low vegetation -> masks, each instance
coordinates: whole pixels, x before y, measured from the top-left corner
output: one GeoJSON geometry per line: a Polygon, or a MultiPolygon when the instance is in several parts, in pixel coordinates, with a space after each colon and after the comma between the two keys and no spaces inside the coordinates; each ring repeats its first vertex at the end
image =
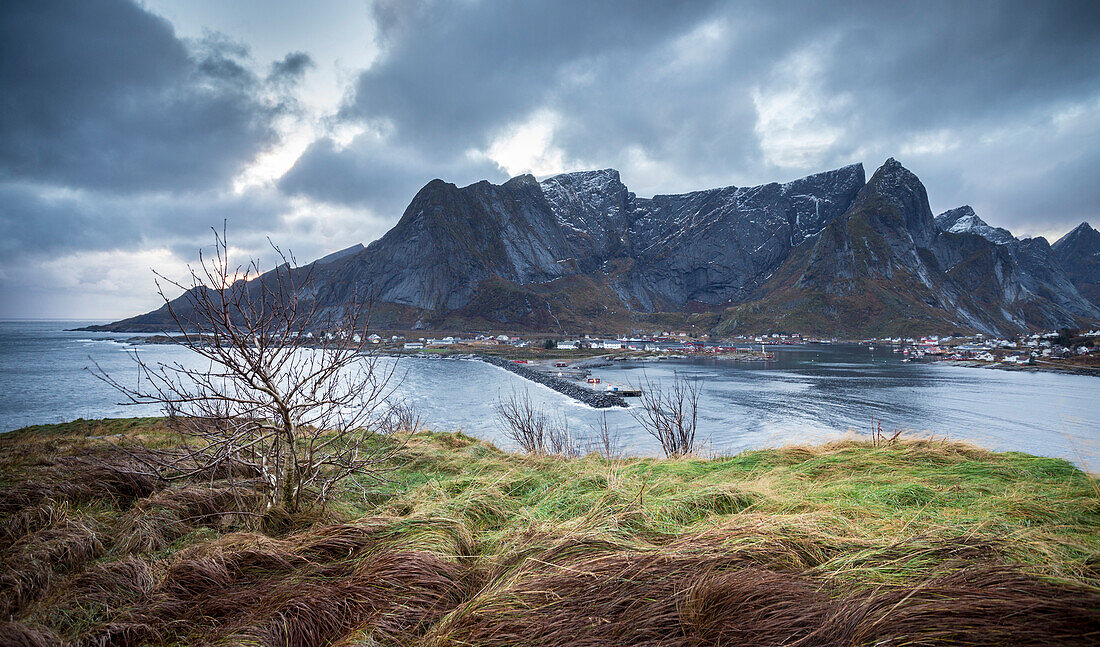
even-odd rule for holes
{"type": "Polygon", "coordinates": [[[175,441],[159,419],[131,419],[33,427],[0,435],[0,645],[78,645],[624,645],[1094,645],[1100,636],[1100,482],[1064,461],[1013,453],[994,453],[955,442],[901,439],[760,450],[727,457],[662,459],[516,455],[459,433],[417,432],[384,466],[386,478],[349,479],[323,509],[266,510],[255,483],[215,472],[167,483],[141,471],[140,452],[167,448],[175,441]]]}

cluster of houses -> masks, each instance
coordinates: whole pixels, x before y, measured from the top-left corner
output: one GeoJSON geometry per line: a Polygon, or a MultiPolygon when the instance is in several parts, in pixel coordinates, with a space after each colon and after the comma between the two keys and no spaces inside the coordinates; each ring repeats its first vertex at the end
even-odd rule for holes
{"type": "MultiPolygon", "coordinates": [[[[481,346],[492,346],[506,344],[516,347],[527,347],[532,343],[528,340],[514,339],[507,335],[502,334],[497,336],[483,334],[479,334],[474,337],[468,339],[460,337],[448,336],[437,338],[420,338],[416,341],[403,341],[403,349],[408,350],[419,350],[427,348],[443,348],[453,346],[457,344],[481,346]]],[[[393,341],[404,340],[402,336],[394,336],[393,341]]]]}
{"type": "Polygon", "coordinates": [[[1039,359],[1063,359],[1095,352],[1093,346],[1100,335],[1100,330],[1082,332],[1078,339],[1092,338],[1090,343],[1079,343],[1071,347],[1056,343],[1062,336],[1057,332],[1024,334],[1014,339],[991,337],[981,334],[970,336],[927,336],[919,338],[886,338],[867,340],[868,343],[881,343],[895,346],[895,352],[902,352],[908,357],[921,358],[927,356],[943,359],[960,360],[971,360],[1017,364],[1030,364],[1039,359]]]}
{"type": "MultiPolygon", "coordinates": [[[[410,340],[399,334],[386,338],[374,333],[366,339],[372,344],[387,343],[399,345],[407,351],[450,347],[455,345],[474,346],[546,347],[561,350],[588,350],[633,351],[691,354],[720,353],[735,350],[733,345],[826,344],[839,342],[836,338],[815,338],[793,333],[771,333],[759,335],[741,335],[722,341],[710,341],[707,334],[691,335],[685,332],[657,331],[640,335],[605,338],[589,336],[548,342],[542,339],[524,339],[502,334],[496,335],[485,333],[467,337],[448,336],[410,340]]],[[[903,353],[906,359],[929,358],[1027,364],[1042,358],[1064,358],[1096,352],[1095,348],[1100,347],[1100,329],[1080,333],[1072,347],[1058,343],[1066,340],[1057,332],[1026,334],[1014,339],[977,334],[972,336],[937,336],[880,338],[864,340],[869,345],[880,344],[894,347],[894,352],[903,353]]]]}

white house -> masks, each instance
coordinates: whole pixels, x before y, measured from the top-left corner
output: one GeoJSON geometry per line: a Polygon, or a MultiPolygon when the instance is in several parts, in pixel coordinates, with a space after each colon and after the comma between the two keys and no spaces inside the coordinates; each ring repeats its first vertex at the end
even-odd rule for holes
{"type": "Polygon", "coordinates": [[[578,347],[578,343],[575,341],[558,341],[556,344],[556,348],[562,350],[576,350],[578,347]]]}
{"type": "Polygon", "coordinates": [[[407,342],[403,345],[405,350],[416,350],[424,348],[424,344],[419,342],[407,342]]]}
{"type": "Polygon", "coordinates": [[[601,344],[601,348],[606,349],[618,350],[622,348],[622,343],[617,340],[604,340],[601,344]]]}

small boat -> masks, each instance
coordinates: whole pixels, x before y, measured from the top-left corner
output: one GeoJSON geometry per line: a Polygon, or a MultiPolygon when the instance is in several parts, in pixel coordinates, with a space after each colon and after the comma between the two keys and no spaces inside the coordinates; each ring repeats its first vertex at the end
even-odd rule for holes
{"type": "Polygon", "coordinates": [[[631,387],[627,387],[615,386],[608,384],[605,390],[610,393],[614,393],[626,397],[640,397],[643,392],[639,389],[631,387]]]}
{"type": "Polygon", "coordinates": [[[874,351],[876,346],[870,345],[868,347],[870,351],[874,351]]]}

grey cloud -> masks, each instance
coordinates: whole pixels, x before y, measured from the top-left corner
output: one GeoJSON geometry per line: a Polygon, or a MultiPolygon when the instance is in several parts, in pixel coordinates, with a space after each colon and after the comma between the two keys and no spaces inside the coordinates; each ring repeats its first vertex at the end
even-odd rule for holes
{"type": "Polygon", "coordinates": [[[306,150],[295,165],[279,182],[279,188],[290,194],[304,195],[317,200],[368,207],[395,222],[418,189],[435,177],[460,184],[467,184],[483,179],[501,181],[507,178],[494,165],[485,161],[472,161],[460,155],[450,159],[428,158],[409,148],[394,147],[369,136],[360,136],[347,148],[339,148],[328,138],[316,141],[306,150]]]}
{"type": "Polygon", "coordinates": [[[0,35],[0,176],[59,185],[129,192],[153,190],[183,191],[226,185],[239,167],[277,139],[270,122],[282,107],[264,98],[265,88],[243,63],[247,48],[212,34],[190,47],[176,37],[170,24],[129,2],[114,0],[93,3],[76,1],[20,1],[3,3],[0,35]]]}
{"type": "Polygon", "coordinates": [[[276,81],[287,80],[296,81],[301,79],[307,69],[316,66],[310,55],[304,52],[293,52],[287,54],[285,58],[272,64],[271,71],[269,78],[276,81]]]}
{"type": "MultiPolygon", "coordinates": [[[[598,166],[629,166],[637,149],[668,170],[638,183],[625,171],[623,180],[641,192],[690,190],[714,184],[764,182],[858,161],[869,163],[896,155],[915,137],[938,132],[967,145],[921,158],[933,197],[994,205],[1005,225],[1050,217],[1045,210],[1029,211],[1037,200],[1010,203],[992,195],[997,165],[978,156],[993,149],[969,146],[989,132],[1048,117],[1061,106],[1100,97],[1100,7],[1090,2],[1034,2],[831,3],[784,2],[651,4],[640,7],[597,3],[444,3],[379,2],[374,5],[384,51],[380,61],[359,76],[339,117],[349,121],[383,121],[393,125],[391,148],[412,152],[427,162],[418,183],[456,168],[466,150],[485,147],[501,128],[545,107],[562,116],[554,141],[567,158],[598,166]],[[805,161],[777,165],[766,153],[753,96],[756,90],[805,96],[805,101],[838,136],[805,161]],[[720,29],[718,40],[707,40],[707,24],[720,29]]],[[[283,181],[286,189],[331,200],[363,200],[354,178],[361,171],[380,178],[416,173],[418,168],[377,155],[366,170],[362,163],[374,145],[363,139],[341,153],[315,147],[283,181]]],[[[1052,190],[1075,195],[1092,195],[1080,178],[1090,173],[1089,161],[1066,146],[1046,146],[1052,190]]],[[[804,129],[812,136],[821,130],[813,122],[804,129]]]]}
{"type": "Polygon", "coordinates": [[[434,3],[428,9],[411,2],[405,8],[375,11],[390,16],[384,22],[383,40],[389,45],[381,62],[361,74],[342,113],[345,118],[368,119],[383,117],[393,122],[401,138],[445,155],[464,150],[469,139],[477,140],[487,131],[553,98],[558,71],[568,62],[610,55],[619,51],[640,51],[690,25],[711,3],[639,3],[626,8],[608,3],[590,2],[543,2],[539,3],[434,3]]]}
{"type": "Polygon", "coordinates": [[[6,264],[25,262],[29,258],[45,258],[77,252],[122,249],[181,243],[193,252],[197,242],[205,242],[209,226],[220,225],[223,220],[241,237],[258,236],[283,227],[284,199],[273,192],[254,191],[238,195],[215,192],[191,193],[180,196],[164,193],[133,196],[88,193],[83,191],[58,191],[38,186],[8,183],[0,185],[0,226],[6,234],[0,239],[0,255],[6,264]]]}

